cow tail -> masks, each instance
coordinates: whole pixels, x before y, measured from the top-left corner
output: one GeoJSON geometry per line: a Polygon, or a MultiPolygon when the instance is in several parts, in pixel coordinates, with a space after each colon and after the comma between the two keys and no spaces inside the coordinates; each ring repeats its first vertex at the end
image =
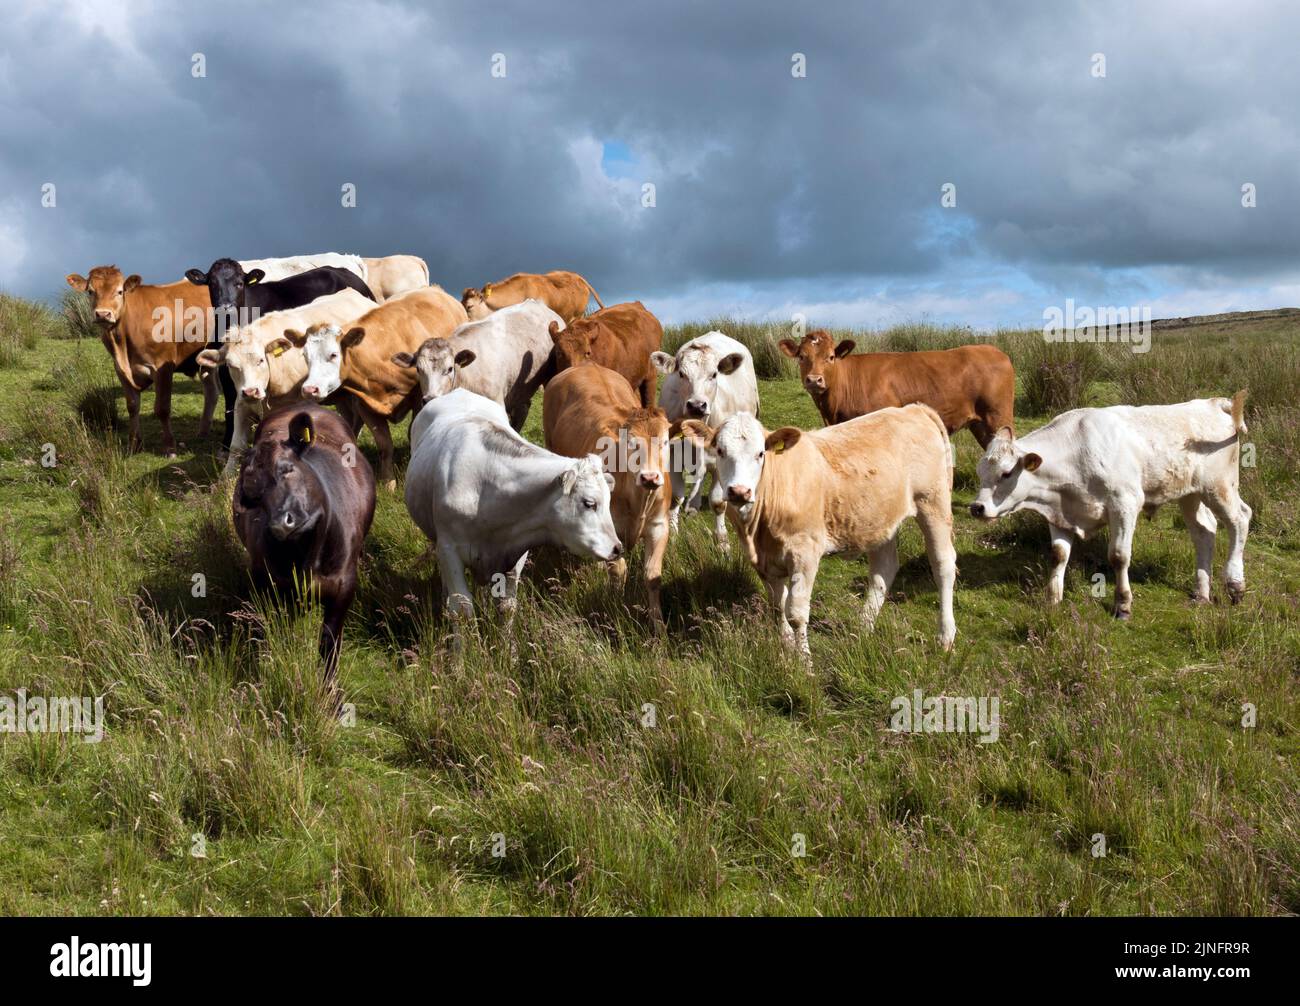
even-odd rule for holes
{"type": "Polygon", "coordinates": [[[599,296],[589,282],[584,280],[589,290],[590,296],[595,299],[600,309],[604,309],[605,306],[599,296]]]}
{"type": "Polygon", "coordinates": [[[1241,434],[1246,433],[1248,429],[1244,419],[1244,406],[1248,391],[1241,389],[1235,394],[1231,402],[1231,415],[1236,433],[1241,434]]]}
{"type": "Polygon", "coordinates": [[[945,446],[950,476],[955,468],[955,456],[950,437],[943,421],[935,409],[920,402],[913,403],[921,406],[937,428],[945,446]]]}

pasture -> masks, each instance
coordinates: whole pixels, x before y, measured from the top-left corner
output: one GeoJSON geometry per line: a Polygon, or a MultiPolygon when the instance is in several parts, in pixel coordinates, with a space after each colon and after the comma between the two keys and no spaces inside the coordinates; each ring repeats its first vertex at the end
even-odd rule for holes
{"type": "MultiPolygon", "coordinates": [[[[381,496],[345,638],[338,677],[356,722],[339,723],[317,686],[317,613],[250,596],[245,554],[230,526],[230,485],[219,478],[220,423],[206,442],[195,439],[201,399],[197,382],[178,378],[173,404],[179,457],[165,461],[146,398],[143,454],[127,455],[121,392],[101,342],[54,310],[0,299],[0,693],[106,696],[103,742],[51,734],[0,734],[0,914],[1287,914],[1300,907],[1300,312],[1159,327],[1145,356],[1121,346],[1047,346],[1035,331],[995,335],[1017,367],[1017,428],[1022,433],[1075,405],[1174,402],[1245,389],[1255,467],[1242,467],[1242,495],[1254,509],[1242,605],[1228,606],[1220,575],[1225,535],[1219,535],[1212,606],[1190,604],[1195,557],[1175,506],[1140,524],[1134,543],[1132,621],[1113,621],[1104,534],[1075,549],[1062,606],[1044,606],[1049,534],[1033,513],[982,526],[967,516],[979,450],[968,431],[954,435],[958,638],[951,655],[935,644],[936,593],[914,523],[902,535],[900,575],[872,636],[857,621],[868,572],[863,560],[826,559],[813,598],[812,669],[782,649],[758,580],[737,549],[719,555],[706,516],[691,516],[669,548],[663,592],[668,638],[651,633],[635,560],[625,598],[610,591],[604,569],[553,553],[530,558],[512,639],[484,616],[459,659],[446,652],[437,573],[401,499],[407,424],[396,427],[399,492],[381,496]],[[891,700],[914,693],[1000,698],[1000,737],[890,732],[891,700]],[[1243,727],[1243,703],[1257,710],[1256,726],[1243,727]],[[1092,595],[1095,573],[1107,577],[1105,597],[1092,595]]],[[[750,345],[756,359],[764,425],[820,426],[816,410],[774,344],[786,331],[724,320],[667,330],[666,350],[715,326],[750,345]]],[[[976,340],[969,331],[916,325],[854,336],[860,350],[942,348],[976,340]]],[[[540,442],[540,396],[524,432],[540,442]]]]}

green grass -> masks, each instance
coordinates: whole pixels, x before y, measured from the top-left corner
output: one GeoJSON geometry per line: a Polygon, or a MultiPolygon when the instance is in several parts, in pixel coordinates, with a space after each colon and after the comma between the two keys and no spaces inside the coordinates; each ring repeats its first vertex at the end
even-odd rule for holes
{"type": "MultiPolygon", "coordinates": [[[[106,696],[107,737],[98,746],[52,735],[0,735],[0,912],[46,914],[785,913],[1271,914],[1300,912],[1300,743],[1300,554],[1297,330],[1289,317],[1158,332],[1145,358],[1116,347],[1044,347],[1034,333],[997,333],[1020,372],[1018,428],[1046,421],[1045,402],[1172,401],[1247,387],[1256,467],[1243,469],[1243,493],[1257,514],[1247,552],[1248,596],[1240,607],[1190,605],[1194,555],[1173,507],[1140,524],[1135,544],[1133,621],[1120,625],[1088,590],[1093,573],[1108,574],[1104,538],[1077,548],[1060,608],[1042,605],[1048,538],[1042,520],[1026,513],[987,528],[966,518],[978,449],[968,433],[955,436],[959,637],[952,655],[934,647],[937,601],[916,527],[902,533],[902,571],[874,635],[863,635],[856,617],[868,574],[864,561],[826,559],[814,594],[811,671],[782,651],[755,576],[738,556],[719,557],[704,518],[689,518],[665,568],[666,642],[649,633],[635,571],[626,598],[612,595],[601,570],[548,552],[533,557],[512,637],[484,617],[458,661],[446,653],[436,570],[398,495],[381,494],[339,673],[356,725],[337,723],[317,689],[314,644],[320,616],[253,599],[211,441],[198,441],[199,385],[180,379],[173,409],[181,456],[166,463],[147,403],[142,423],[146,454],[124,456],[123,408],[104,348],[82,327],[5,301],[7,361],[0,369],[0,691],[106,696]],[[1001,739],[889,733],[890,700],[913,692],[1000,697],[1001,739]],[[1255,729],[1240,726],[1244,702],[1259,709],[1255,729]],[[1106,835],[1107,857],[1090,854],[1096,833],[1106,835]],[[53,444],[58,467],[41,466],[44,444],[53,444]]],[[[818,426],[817,413],[783,361],[762,348],[786,333],[727,321],[668,332],[668,346],[716,326],[760,349],[765,423],[818,426]]],[[[939,347],[972,340],[971,332],[918,325],[854,336],[862,349],[939,347]]],[[[539,438],[539,402],[525,431],[539,438]]]]}

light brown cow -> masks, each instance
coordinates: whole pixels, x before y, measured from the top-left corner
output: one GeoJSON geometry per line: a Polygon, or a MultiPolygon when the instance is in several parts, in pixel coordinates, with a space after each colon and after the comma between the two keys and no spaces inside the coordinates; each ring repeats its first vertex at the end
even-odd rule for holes
{"type": "Polygon", "coordinates": [[[424,260],[416,256],[403,254],[376,258],[364,258],[367,274],[367,285],[380,301],[391,299],[409,291],[430,286],[429,270],[424,260]]]}
{"type": "Polygon", "coordinates": [[[503,280],[485,285],[482,289],[465,288],[461,300],[471,320],[478,320],[499,309],[530,299],[540,300],[562,317],[567,324],[584,315],[590,298],[594,298],[601,309],[604,304],[586,279],[577,273],[565,271],[554,271],[544,274],[518,273],[503,280]]]}
{"type": "Polygon", "coordinates": [[[554,365],[557,372],[588,361],[620,373],[638,394],[643,408],[653,405],[657,374],[651,355],[662,345],[663,329],[657,318],[638,301],[614,305],[573,321],[562,332],[554,322],[550,327],[554,349],[554,365]]]}
{"type": "MultiPolygon", "coordinates": [[[[100,337],[109,353],[125,395],[129,419],[129,450],[141,449],[139,418],[141,391],[153,384],[155,395],[154,413],[163,428],[162,450],[165,457],[175,457],[176,444],[170,424],[173,374],[198,375],[197,355],[206,345],[210,330],[211,303],[208,290],[184,280],[166,285],[143,285],[139,275],[125,276],[115,265],[92,268],[88,277],[70,273],[65,280],[72,289],[90,294],[100,337]]],[[[207,436],[218,393],[216,377],[205,371],[201,377],[204,401],[198,436],[207,436]]]]}
{"type": "Polygon", "coordinates": [[[913,515],[920,524],[940,598],[939,641],[948,650],[956,634],[952,608],[957,559],[952,537],[951,489],[952,479],[951,445],[939,415],[926,405],[917,404],[887,409],[807,433],[788,426],[768,433],[750,413],[739,413],[714,430],[696,419],[682,423],[682,432],[706,450],[728,501],[728,511],[752,562],[765,583],[778,616],[783,640],[809,657],[807,633],[811,595],[821,559],[828,554],[868,555],[871,578],[862,616],[869,630],[874,624],[898,569],[897,538],[902,521],[913,515]]]}
{"type": "Polygon", "coordinates": [[[355,431],[363,422],[370,430],[380,451],[379,479],[390,491],[396,488],[390,425],[421,406],[421,394],[415,370],[394,365],[391,357],[402,352],[414,354],[428,338],[445,338],[468,320],[461,304],[436,285],[407,292],[368,311],[343,329],[317,329],[311,336],[297,331],[284,333],[294,345],[305,348],[309,372],[303,392],[321,402],[341,388],[345,393],[334,404],[351,419],[355,431]]]}
{"type": "MultiPolygon", "coordinates": [[[[669,536],[670,489],[668,474],[669,423],[662,409],[642,407],[625,378],[611,370],[594,364],[583,364],[560,373],[546,388],[543,403],[543,425],[546,447],[558,454],[578,458],[594,453],[602,458],[606,472],[615,478],[610,507],[614,525],[626,556],[638,541],[644,542],[644,570],[650,615],[656,632],[663,632],[660,593],[663,562],[669,536]]],[[[620,557],[611,566],[621,589],[626,577],[626,557],[620,557]]]]}
{"type": "Polygon", "coordinates": [[[949,434],[968,427],[982,448],[987,446],[997,429],[1013,426],[1015,370],[1006,354],[991,345],[969,345],[948,350],[851,354],[856,344],[850,339],[836,344],[827,331],[819,330],[807,333],[799,344],[787,339],[780,342],[782,352],[798,361],[802,382],[828,426],[887,407],[922,402],[939,412],[949,434]]]}

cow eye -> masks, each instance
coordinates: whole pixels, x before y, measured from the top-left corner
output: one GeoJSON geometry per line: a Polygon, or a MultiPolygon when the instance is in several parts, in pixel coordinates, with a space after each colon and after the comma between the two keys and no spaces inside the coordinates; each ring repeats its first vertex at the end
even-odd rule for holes
{"type": "Polygon", "coordinates": [[[726,458],[725,450],[721,448],[717,448],[717,454],[719,458],[726,458]]]}
{"type": "Polygon", "coordinates": [[[594,499],[584,498],[582,503],[587,510],[595,510],[597,507],[597,503],[594,499]]]}
{"type": "Polygon", "coordinates": [[[756,459],[762,461],[765,455],[765,450],[761,450],[756,454],[756,459]]]}
{"type": "Polygon", "coordinates": [[[340,354],[336,353],[332,353],[330,357],[330,362],[336,361],[340,359],[340,354]]]}
{"type": "Polygon", "coordinates": [[[1015,469],[1014,468],[1000,474],[1000,479],[1003,480],[1009,479],[1014,473],[1015,469]]]}
{"type": "Polygon", "coordinates": [[[447,367],[446,372],[448,375],[453,374],[454,370],[454,365],[452,365],[447,367]]]}

